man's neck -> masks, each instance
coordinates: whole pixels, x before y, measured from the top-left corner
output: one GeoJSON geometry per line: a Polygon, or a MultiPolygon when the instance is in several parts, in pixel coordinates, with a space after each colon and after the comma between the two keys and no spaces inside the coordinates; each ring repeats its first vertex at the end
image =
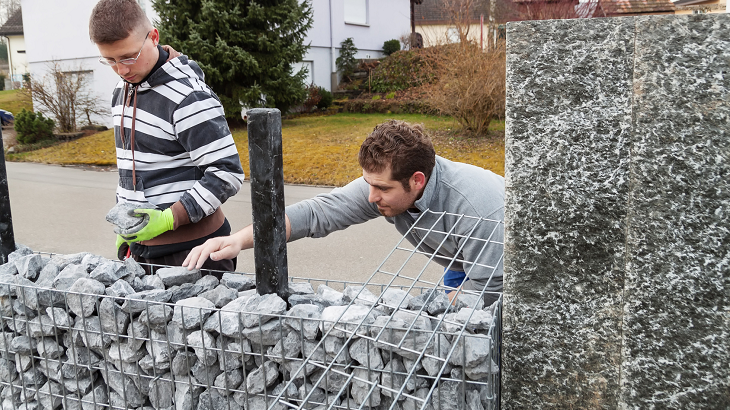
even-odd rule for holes
{"type": "Polygon", "coordinates": [[[169,53],[164,50],[160,45],[156,45],[156,52],[158,53],[158,57],[157,61],[155,65],[143,80],[137,83],[131,85],[137,86],[142,83],[148,80],[152,75],[154,73],[166,62],[169,57],[169,53]]]}

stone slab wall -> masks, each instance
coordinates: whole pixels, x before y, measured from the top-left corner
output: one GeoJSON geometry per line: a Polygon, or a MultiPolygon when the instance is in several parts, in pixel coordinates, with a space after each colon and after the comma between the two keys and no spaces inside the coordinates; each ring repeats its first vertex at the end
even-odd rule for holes
{"type": "Polygon", "coordinates": [[[508,25],[507,82],[505,264],[503,350],[503,408],[727,408],[730,404],[730,305],[728,301],[730,270],[730,14],[519,22],[508,25]]]}

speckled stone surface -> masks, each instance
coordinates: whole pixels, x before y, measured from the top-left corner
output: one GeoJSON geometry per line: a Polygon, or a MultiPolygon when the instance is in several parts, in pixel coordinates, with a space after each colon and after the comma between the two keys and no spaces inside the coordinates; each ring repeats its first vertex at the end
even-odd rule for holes
{"type": "Polygon", "coordinates": [[[636,45],[634,123],[630,176],[632,188],[628,219],[627,260],[625,295],[621,402],[632,408],[730,408],[730,197],[730,14],[707,15],[636,17],[636,45]]]}
{"type": "Polygon", "coordinates": [[[508,24],[507,81],[505,257],[502,406],[507,409],[528,408],[687,408],[728,407],[728,361],[728,304],[730,172],[729,127],[730,14],[522,22],[508,24]]]}

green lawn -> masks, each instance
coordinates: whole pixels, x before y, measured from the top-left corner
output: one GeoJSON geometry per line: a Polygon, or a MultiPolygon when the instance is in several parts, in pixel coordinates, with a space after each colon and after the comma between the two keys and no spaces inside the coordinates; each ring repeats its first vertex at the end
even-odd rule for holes
{"type": "Polygon", "coordinates": [[[19,90],[5,90],[0,92],[0,109],[2,109],[10,112],[17,116],[20,111],[24,108],[29,111],[33,109],[32,105],[32,101],[21,94],[19,90]]]}
{"type": "MultiPolygon", "coordinates": [[[[464,136],[458,125],[452,118],[410,114],[362,114],[343,113],[329,116],[300,117],[282,121],[284,176],[286,183],[337,186],[341,186],[362,174],[357,162],[357,154],[361,143],[377,124],[391,118],[399,119],[414,123],[421,123],[432,137],[437,154],[453,160],[470,163],[491,170],[500,175],[504,175],[504,122],[494,122],[490,128],[490,136],[477,138],[464,136]]],[[[35,151],[8,155],[8,160],[73,165],[89,164],[98,165],[115,165],[115,150],[112,131],[111,130],[35,151]]],[[[245,174],[249,174],[247,133],[245,129],[236,129],[233,133],[245,174]]]]}

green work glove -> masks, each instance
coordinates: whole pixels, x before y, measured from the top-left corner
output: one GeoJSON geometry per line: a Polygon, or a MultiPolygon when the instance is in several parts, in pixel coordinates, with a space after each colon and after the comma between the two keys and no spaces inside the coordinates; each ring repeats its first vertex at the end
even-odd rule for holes
{"type": "Polygon", "coordinates": [[[149,220],[145,226],[136,233],[122,236],[127,242],[136,242],[148,240],[156,237],[165,232],[172,230],[174,226],[174,219],[171,207],[163,211],[152,209],[136,209],[130,212],[130,215],[135,216],[144,216],[140,214],[145,214],[149,215],[149,220]]]}
{"type": "Polygon", "coordinates": [[[117,235],[116,239],[116,243],[117,255],[120,260],[124,260],[125,256],[126,256],[127,250],[129,247],[129,242],[126,241],[121,235],[117,235]]]}

